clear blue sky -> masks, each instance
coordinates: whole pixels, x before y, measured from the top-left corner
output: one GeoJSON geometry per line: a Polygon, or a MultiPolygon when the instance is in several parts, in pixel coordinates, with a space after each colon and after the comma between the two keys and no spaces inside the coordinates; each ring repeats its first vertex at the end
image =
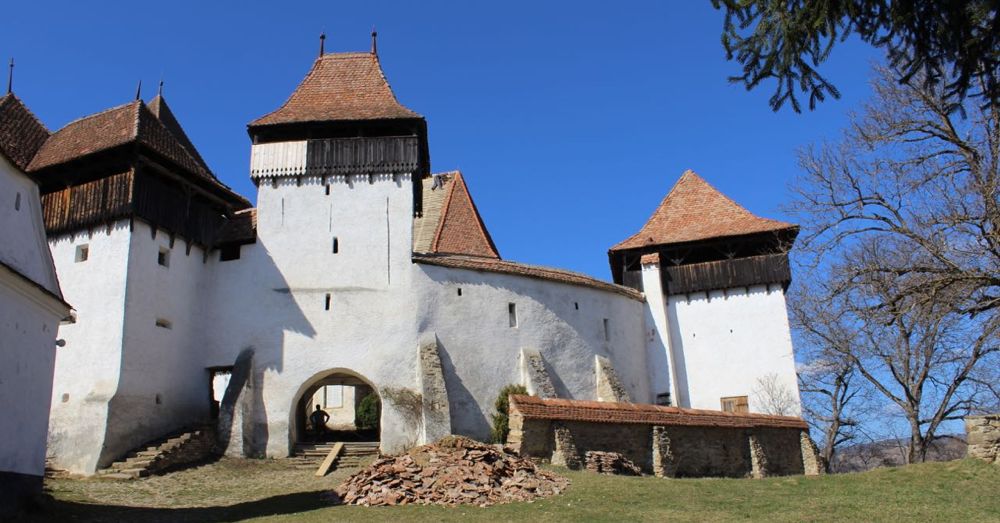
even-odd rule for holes
{"type": "Polygon", "coordinates": [[[848,113],[869,96],[869,65],[880,54],[853,41],[838,47],[824,69],[844,95],[800,116],[788,110],[773,114],[766,103],[773,85],[750,92],[726,80],[739,66],[726,60],[719,38],[723,17],[706,0],[678,2],[496,2],[488,6],[464,2],[57,2],[12,2],[4,7],[4,29],[0,34],[0,57],[15,56],[15,91],[52,130],[74,119],[133,99],[137,80],[142,79],[147,101],[163,76],[166,98],[209,165],[223,181],[254,201],[255,189],[248,179],[249,145],[245,123],[278,107],[307,72],[317,52],[319,31],[327,31],[327,51],[368,50],[371,25],[378,26],[380,58],[399,100],[428,120],[433,170],[461,169],[502,255],[507,259],[572,269],[609,279],[606,249],[638,230],[681,173],[690,167],[756,214],[783,219],[780,206],[790,197],[786,186],[797,175],[796,148],[839,134],[848,113]]]}

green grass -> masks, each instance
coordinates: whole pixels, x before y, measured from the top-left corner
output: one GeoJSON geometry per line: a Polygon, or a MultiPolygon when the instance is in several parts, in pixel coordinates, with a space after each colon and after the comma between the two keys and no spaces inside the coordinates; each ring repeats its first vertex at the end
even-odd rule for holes
{"type": "Polygon", "coordinates": [[[234,521],[248,519],[259,521],[505,521],[537,522],[552,521],[769,521],[1000,521],[1000,467],[970,460],[925,464],[853,474],[818,477],[783,477],[760,480],[740,479],[662,479],[651,477],[615,477],[559,470],[573,482],[566,494],[532,503],[499,505],[487,508],[419,506],[377,507],[332,506],[327,491],[344,478],[344,472],[316,479],[307,471],[288,470],[281,462],[225,460],[215,464],[142,481],[122,483],[93,480],[53,480],[48,483],[52,497],[33,518],[40,520],[97,521],[234,521]]]}

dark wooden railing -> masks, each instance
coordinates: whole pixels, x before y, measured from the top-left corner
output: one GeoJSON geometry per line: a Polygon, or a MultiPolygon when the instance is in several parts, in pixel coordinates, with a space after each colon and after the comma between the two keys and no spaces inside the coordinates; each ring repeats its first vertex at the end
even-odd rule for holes
{"type": "Polygon", "coordinates": [[[665,267],[662,273],[666,285],[667,293],[672,295],[720,289],[734,288],[773,283],[787,284],[792,280],[787,254],[781,253],[685,265],[665,267]]]}
{"type": "Polygon", "coordinates": [[[403,172],[416,172],[420,166],[419,139],[415,136],[394,136],[392,137],[374,137],[344,138],[309,140],[307,144],[307,173],[312,174],[394,173],[403,172]]]}

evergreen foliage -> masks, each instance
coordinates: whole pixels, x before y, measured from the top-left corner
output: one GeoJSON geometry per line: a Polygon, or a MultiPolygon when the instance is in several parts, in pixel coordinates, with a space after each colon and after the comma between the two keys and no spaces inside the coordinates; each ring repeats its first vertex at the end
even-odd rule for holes
{"type": "Polygon", "coordinates": [[[942,2],[924,2],[889,0],[712,0],[713,6],[726,12],[721,41],[730,60],[734,58],[743,66],[743,75],[730,77],[730,81],[743,83],[748,90],[771,77],[779,84],[769,102],[775,112],[788,101],[797,113],[801,110],[795,92],[808,93],[810,110],[829,96],[839,99],[839,91],[816,70],[827,58],[835,44],[855,35],[868,44],[886,50],[890,64],[898,73],[897,81],[907,82],[918,76],[929,86],[942,85],[949,94],[964,99],[967,95],[980,98],[983,103],[997,103],[1000,99],[1000,41],[999,3],[995,0],[973,0],[942,2]]]}
{"type": "Polygon", "coordinates": [[[502,388],[494,404],[496,412],[492,416],[493,427],[491,436],[492,442],[502,444],[506,443],[509,432],[509,395],[527,395],[529,391],[522,385],[511,384],[502,388]]]}
{"type": "Polygon", "coordinates": [[[356,409],[355,424],[358,429],[371,429],[377,427],[380,419],[380,405],[379,400],[376,394],[370,393],[363,398],[359,403],[356,409]]]}

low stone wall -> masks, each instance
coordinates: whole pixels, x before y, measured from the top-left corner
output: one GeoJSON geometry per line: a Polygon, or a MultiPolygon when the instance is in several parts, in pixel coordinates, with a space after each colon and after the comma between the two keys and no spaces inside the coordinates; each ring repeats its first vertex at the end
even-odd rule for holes
{"type": "Polygon", "coordinates": [[[799,474],[815,475],[821,472],[814,444],[808,439],[807,426],[801,418],[752,414],[737,414],[638,404],[549,399],[525,396],[512,396],[510,403],[510,436],[507,442],[522,455],[576,468],[583,462],[582,457],[591,451],[620,453],[647,473],[665,477],[758,477],[799,474]]]}
{"type": "Polygon", "coordinates": [[[991,415],[971,416],[965,418],[965,426],[967,437],[967,456],[1000,465],[1000,413],[991,415]]]}

